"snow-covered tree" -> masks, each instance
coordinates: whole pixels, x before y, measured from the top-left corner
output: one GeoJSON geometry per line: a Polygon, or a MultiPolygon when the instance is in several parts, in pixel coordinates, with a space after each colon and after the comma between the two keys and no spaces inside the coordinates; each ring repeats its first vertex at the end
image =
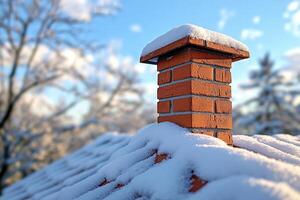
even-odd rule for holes
{"type": "MultiPolygon", "coordinates": [[[[89,40],[86,25],[99,17],[113,14],[119,10],[119,4],[117,0],[88,0],[84,1],[72,0],[1,0],[0,5],[0,139],[0,193],[5,186],[63,155],[75,146],[81,145],[95,134],[108,130],[103,124],[103,120],[119,112],[119,118],[126,118],[129,113],[124,113],[124,108],[129,108],[134,111],[141,110],[143,100],[142,96],[143,92],[138,86],[138,72],[137,65],[129,57],[121,57],[111,45],[105,45],[89,40]],[[97,126],[94,133],[88,130],[92,126],[97,126]]],[[[119,121],[110,120],[111,126],[120,126],[119,121]]],[[[131,111],[130,115],[138,114],[131,111]]],[[[130,124],[126,124],[129,129],[130,124]]]]}
{"type": "Polygon", "coordinates": [[[295,99],[299,96],[299,84],[295,77],[287,76],[284,70],[274,69],[274,63],[270,58],[269,54],[266,54],[259,62],[259,68],[250,72],[250,82],[241,86],[243,90],[251,90],[254,94],[252,98],[240,105],[236,106],[234,113],[235,132],[249,134],[274,134],[279,133],[298,134],[300,130],[300,117],[298,112],[297,112],[295,99]]]}

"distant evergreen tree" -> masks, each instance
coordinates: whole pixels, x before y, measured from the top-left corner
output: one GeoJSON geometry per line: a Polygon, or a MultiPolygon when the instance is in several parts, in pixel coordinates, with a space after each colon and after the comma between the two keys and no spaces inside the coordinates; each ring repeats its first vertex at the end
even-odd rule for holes
{"type": "Polygon", "coordinates": [[[240,134],[242,132],[248,134],[265,134],[270,135],[279,133],[294,134],[300,134],[300,117],[295,104],[294,101],[300,93],[296,86],[296,79],[286,77],[282,71],[274,69],[274,62],[270,59],[270,55],[267,53],[263,58],[259,60],[259,68],[250,72],[250,83],[240,87],[245,90],[251,90],[254,92],[255,96],[239,106],[237,106],[233,116],[234,116],[236,132],[240,134]]]}

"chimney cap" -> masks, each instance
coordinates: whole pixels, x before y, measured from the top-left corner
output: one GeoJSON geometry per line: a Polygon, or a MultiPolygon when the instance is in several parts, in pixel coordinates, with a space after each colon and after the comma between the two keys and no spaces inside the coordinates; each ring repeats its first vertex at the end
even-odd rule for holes
{"type": "Polygon", "coordinates": [[[168,53],[175,50],[182,48],[186,46],[192,46],[197,47],[200,49],[208,49],[213,51],[225,53],[232,57],[233,61],[249,58],[249,51],[248,47],[244,44],[236,40],[229,36],[223,34],[208,30],[204,28],[195,25],[189,24],[185,24],[187,25],[182,25],[175,28],[155,39],[144,47],[140,58],[140,62],[145,63],[156,64],[159,57],[168,53]]]}

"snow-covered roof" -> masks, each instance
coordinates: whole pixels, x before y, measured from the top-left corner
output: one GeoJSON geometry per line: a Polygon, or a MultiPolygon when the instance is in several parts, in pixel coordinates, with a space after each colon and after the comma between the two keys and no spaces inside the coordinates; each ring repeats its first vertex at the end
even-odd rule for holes
{"type": "Polygon", "coordinates": [[[141,56],[144,56],[161,48],[178,40],[188,36],[192,38],[197,39],[203,40],[219,44],[234,48],[239,50],[248,51],[249,51],[248,47],[244,44],[236,40],[229,36],[216,32],[206,29],[202,27],[191,24],[186,24],[174,28],[166,33],[155,39],[145,46],[142,52],[141,56]]]}
{"type": "Polygon", "coordinates": [[[213,199],[220,200],[225,199],[260,200],[276,199],[293,200],[300,199],[300,137],[287,135],[261,136],[247,136],[239,135],[233,136],[234,147],[229,146],[219,139],[203,135],[191,134],[188,130],[171,123],[161,123],[147,126],[133,136],[117,135],[108,134],[101,136],[94,142],[20,181],[6,189],[1,199],[14,200],[29,199],[33,200],[70,199],[93,200],[148,199],[167,200],[182,199],[195,200],[203,199],[208,200],[213,199]]]}

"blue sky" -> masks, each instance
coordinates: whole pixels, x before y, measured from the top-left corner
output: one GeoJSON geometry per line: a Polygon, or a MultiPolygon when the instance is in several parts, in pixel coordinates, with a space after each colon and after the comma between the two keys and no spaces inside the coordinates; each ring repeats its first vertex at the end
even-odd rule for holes
{"type": "MultiPolygon", "coordinates": [[[[139,57],[144,46],[151,41],[162,34],[177,26],[188,23],[195,24],[211,30],[223,33],[243,42],[250,48],[251,58],[247,60],[240,61],[234,64],[232,69],[233,81],[232,85],[233,105],[236,105],[246,100],[255,94],[255,91],[244,91],[239,88],[239,85],[248,81],[249,71],[257,68],[257,62],[266,52],[270,52],[276,68],[283,68],[287,66],[293,66],[293,69],[300,72],[300,0],[254,0],[250,1],[224,0],[150,0],[146,1],[138,0],[63,0],[66,4],[65,12],[76,18],[82,18],[88,21],[85,27],[87,31],[80,33],[84,38],[93,42],[99,42],[103,44],[108,44],[112,43],[116,44],[121,59],[131,57],[135,63],[139,63],[139,57]],[[102,17],[89,21],[90,17],[88,13],[96,6],[92,2],[112,3],[119,2],[121,6],[119,11],[115,15],[102,17]],[[289,57],[285,56],[288,52],[289,57]]],[[[145,88],[146,94],[146,100],[155,106],[156,101],[157,75],[155,66],[151,65],[140,64],[139,66],[143,71],[140,75],[141,85],[145,88]]],[[[73,113],[84,113],[87,109],[87,105],[83,103],[73,109],[73,113]]]]}
{"type": "MultiPolygon", "coordinates": [[[[62,12],[79,21],[86,22],[82,31],[78,36],[88,41],[106,44],[116,44],[118,52],[109,52],[110,48],[98,55],[99,51],[91,55],[94,64],[100,65],[97,58],[101,58],[100,63],[110,62],[110,56],[114,56],[110,64],[126,69],[125,65],[140,69],[139,73],[140,83],[146,92],[146,99],[155,106],[156,100],[157,77],[156,66],[143,64],[137,65],[143,47],[157,37],[175,27],[180,25],[189,23],[229,35],[249,46],[251,55],[250,59],[234,63],[232,70],[233,78],[232,88],[234,105],[243,101],[255,94],[251,91],[246,92],[239,89],[239,85],[248,81],[249,71],[257,68],[257,60],[269,51],[278,68],[289,66],[300,72],[300,0],[254,0],[250,1],[224,0],[151,0],[146,1],[138,0],[61,0],[61,6],[62,12]],[[121,8],[113,15],[107,15],[94,19],[91,14],[100,7],[104,13],[114,12],[114,5],[119,2],[121,8]]],[[[73,100],[76,96],[68,95],[54,89],[48,89],[44,94],[50,103],[54,104],[63,99],[68,102],[73,100]]],[[[83,115],[89,108],[88,102],[84,101],[72,110],[71,114],[81,113],[83,115]]],[[[73,63],[79,56],[71,49],[65,49],[66,62],[73,63]]],[[[77,60],[73,65],[84,72],[91,73],[89,64],[77,60]]],[[[52,51],[45,46],[37,58],[43,58],[45,54],[49,55],[52,51]]],[[[106,78],[108,82],[110,77],[106,75],[101,80],[106,78]]],[[[69,86],[67,81],[64,85],[69,86]]],[[[27,50],[22,52],[26,54],[27,50]]]]}
{"type": "MultiPolygon", "coordinates": [[[[88,35],[89,39],[105,43],[114,40],[123,43],[119,52],[123,55],[131,56],[138,62],[139,56],[144,46],[153,39],[174,27],[182,24],[191,23],[216,31],[227,34],[243,42],[250,47],[251,54],[251,58],[245,61],[235,63],[232,70],[233,76],[233,90],[236,90],[238,84],[247,80],[248,75],[248,71],[255,68],[257,64],[257,59],[262,56],[268,51],[271,53],[272,58],[276,60],[276,67],[281,67],[285,66],[284,53],[290,49],[295,48],[300,46],[300,38],[291,31],[287,31],[285,27],[289,20],[284,16],[288,6],[292,1],[284,0],[255,0],[250,1],[220,0],[201,1],[197,0],[154,0],[148,1],[132,0],[121,1],[122,6],[120,12],[114,16],[104,17],[93,21],[88,27],[89,33],[88,35]]],[[[144,73],[141,78],[143,82],[156,84],[156,73],[144,73]]],[[[149,68],[156,66],[148,65],[149,68]]]]}

